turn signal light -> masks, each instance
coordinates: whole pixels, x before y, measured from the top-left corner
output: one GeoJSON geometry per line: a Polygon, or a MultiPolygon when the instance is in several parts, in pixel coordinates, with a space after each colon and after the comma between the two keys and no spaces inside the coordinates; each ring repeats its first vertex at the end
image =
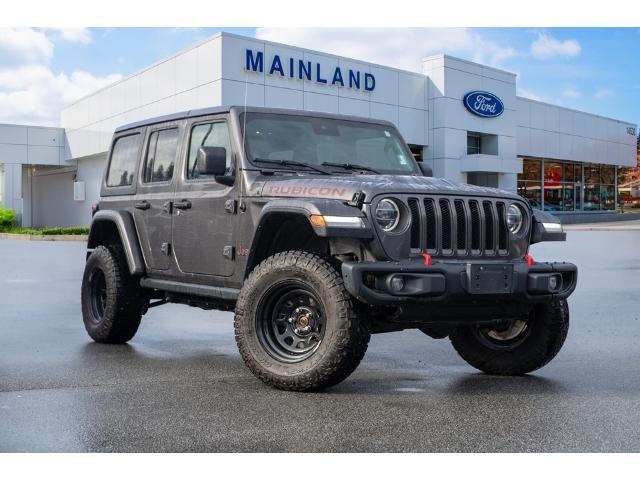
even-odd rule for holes
{"type": "Polygon", "coordinates": [[[535,261],[531,255],[527,254],[526,253],[523,257],[523,258],[526,262],[528,266],[531,266],[535,264],[535,261]]]}
{"type": "Polygon", "coordinates": [[[310,221],[312,225],[319,227],[326,227],[326,222],[324,218],[324,216],[315,214],[310,216],[310,221]]]}

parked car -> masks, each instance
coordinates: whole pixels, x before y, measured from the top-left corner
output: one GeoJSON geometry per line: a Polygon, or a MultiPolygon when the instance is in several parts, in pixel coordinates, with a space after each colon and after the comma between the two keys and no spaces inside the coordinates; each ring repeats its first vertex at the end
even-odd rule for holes
{"type": "Polygon", "coordinates": [[[531,208],[525,199],[513,193],[434,178],[425,163],[417,163],[394,125],[384,121],[319,113],[258,108],[224,107],[180,113],[120,127],[115,132],[90,233],[81,295],[84,325],[96,342],[120,343],[132,340],[146,311],[171,301],[208,309],[234,311],[235,338],[244,362],[256,376],[269,385],[288,390],[316,390],[336,384],[352,373],[365,354],[371,334],[414,329],[436,338],[449,338],[460,355],[471,365],[490,374],[520,375],[542,367],[558,353],[567,335],[569,313],[566,299],[576,288],[577,266],[567,263],[535,262],[527,252],[531,243],[566,239],[558,220],[549,214],[531,208]]]}

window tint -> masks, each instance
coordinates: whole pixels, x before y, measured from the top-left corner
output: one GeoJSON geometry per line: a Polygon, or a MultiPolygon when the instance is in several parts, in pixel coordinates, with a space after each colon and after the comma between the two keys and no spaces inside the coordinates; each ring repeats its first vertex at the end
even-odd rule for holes
{"type": "Polygon", "coordinates": [[[143,175],[143,183],[163,182],[167,182],[171,180],[173,173],[178,145],[178,129],[174,128],[153,132],[150,137],[149,142],[143,175]]]}
{"type": "Polygon", "coordinates": [[[197,171],[196,159],[198,150],[200,146],[209,146],[222,147],[226,149],[226,168],[225,175],[231,175],[231,148],[228,128],[226,122],[218,122],[214,123],[200,124],[192,127],[188,161],[187,165],[188,169],[187,174],[187,179],[199,179],[212,178],[212,176],[199,174],[197,171]]]}
{"type": "Polygon", "coordinates": [[[134,173],[136,165],[139,142],[139,134],[135,134],[118,138],[115,143],[112,149],[111,158],[106,183],[108,187],[132,186],[134,173]]]}

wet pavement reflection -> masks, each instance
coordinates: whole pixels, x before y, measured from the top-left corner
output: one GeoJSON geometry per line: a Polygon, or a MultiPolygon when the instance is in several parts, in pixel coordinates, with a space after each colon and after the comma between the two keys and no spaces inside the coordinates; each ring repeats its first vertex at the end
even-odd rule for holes
{"type": "Polygon", "coordinates": [[[80,316],[79,290],[83,264],[83,244],[74,242],[27,242],[0,240],[0,384],[0,451],[638,451],[640,447],[640,315],[637,278],[640,271],[640,231],[569,232],[567,243],[534,245],[531,252],[537,260],[568,260],[580,265],[579,286],[570,301],[571,325],[567,343],[556,359],[539,371],[525,377],[505,378],[482,375],[461,361],[447,340],[432,340],[416,330],[374,336],[361,367],[343,383],[322,393],[291,393],[270,389],[254,378],[243,365],[235,346],[230,315],[171,304],[149,311],[137,335],[130,344],[110,346],[92,343],[85,333],[80,316]]]}

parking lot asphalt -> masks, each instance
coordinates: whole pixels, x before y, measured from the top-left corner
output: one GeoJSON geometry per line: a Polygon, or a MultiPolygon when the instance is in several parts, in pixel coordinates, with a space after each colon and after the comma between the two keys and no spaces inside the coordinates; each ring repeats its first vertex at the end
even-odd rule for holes
{"type": "Polygon", "coordinates": [[[513,379],[480,374],[459,358],[447,340],[434,340],[415,330],[374,336],[361,367],[342,384],[320,393],[292,393],[270,389],[252,376],[242,363],[233,338],[231,313],[208,312],[179,305],[169,305],[149,310],[136,337],[127,345],[112,346],[93,343],[84,331],[80,315],[79,292],[84,260],[84,244],[77,242],[49,242],[0,240],[0,451],[484,451],[640,451],[640,231],[571,231],[567,242],[534,245],[531,252],[536,259],[574,261],[580,268],[578,288],[570,299],[571,325],[566,345],[553,362],[533,374],[513,379]]]}

